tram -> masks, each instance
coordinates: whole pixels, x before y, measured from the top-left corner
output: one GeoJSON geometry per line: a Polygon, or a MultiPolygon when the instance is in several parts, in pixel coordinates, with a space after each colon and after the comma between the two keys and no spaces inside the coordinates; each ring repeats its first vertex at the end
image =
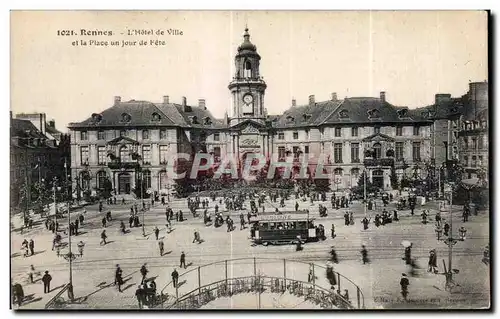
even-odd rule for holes
{"type": "Polygon", "coordinates": [[[318,227],[315,227],[313,218],[309,218],[308,213],[298,212],[284,212],[279,214],[265,215],[260,215],[255,218],[250,231],[252,240],[256,244],[261,244],[265,246],[271,244],[275,245],[284,244],[292,244],[297,242],[299,235],[302,242],[318,241],[318,227]]]}

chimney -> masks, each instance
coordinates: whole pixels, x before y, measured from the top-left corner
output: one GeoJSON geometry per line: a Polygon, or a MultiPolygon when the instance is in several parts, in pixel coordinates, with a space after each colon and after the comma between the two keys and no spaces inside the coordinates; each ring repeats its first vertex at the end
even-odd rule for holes
{"type": "Polygon", "coordinates": [[[315,97],[314,95],[310,95],[309,98],[309,106],[315,106],[315,97]]]}
{"type": "Polygon", "coordinates": [[[48,126],[52,128],[55,128],[55,120],[51,120],[48,122],[48,126]]]}
{"type": "Polygon", "coordinates": [[[385,91],[381,91],[380,94],[380,99],[382,102],[386,102],[386,93],[385,91]]]}
{"type": "Polygon", "coordinates": [[[337,93],[333,92],[335,93],[331,93],[331,100],[333,101],[337,101],[337,93]]]}
{"type": "Polygon", "coordinates": [[[292,107],[295,107],[296,105],[296,100],[294,99],[292,99],[292,107]]]}
{"type": "Polygon", "coordinates": [[[115,96],[114,99],[114,105],[116,105],[121,102],[121,96],[115,96]]]}
{"type": "Polygon", "coordinates": [[[186,97],[182,97],[182,106],[186,107],[185,106],[187,105],[187,101],[186,97]]]}
{"type": "Polygon", "coordinates": [[[435,104],[440,104],[444,102],[449,101],[451,98],[451,94],[447,94],[437,93],[439,94],[435,94],[435,104]]]}
{"type": "Polygon", "coordinates": [[[39,128],[42,134],[45,134],[46,132],[46,114],[44,113],[40,113],[40,124],[39,128]]]}
{"type": "Polygon", "coordinates": [[[198,105],[199,107],[204,109],[204,110],[208,109],[206,107],[206,103],[205,99],[199,99],[198,101],[198,105]]]}
{"type": "Polygon", "coordinates": [[[169,104],[169,96],[168,95],[164,95],[163,98],[163,103],[165,104],[169,104]]]}

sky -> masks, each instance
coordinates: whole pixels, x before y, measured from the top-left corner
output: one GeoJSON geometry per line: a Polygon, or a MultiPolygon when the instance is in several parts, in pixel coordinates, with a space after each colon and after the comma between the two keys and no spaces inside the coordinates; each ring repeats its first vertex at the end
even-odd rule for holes
{"type": "Polygon", "coordinates": [[[180,103],[183,95],[192,106],[201,98],[205,98],[208,109],[217,117],[222,118],[231,105],[231,98],[227,87],[234,74],[234,56],[243,39],[244,28],[248,26],[251,38],[262,58],[260,72],[268,86],[265,97],[265,106],[269,114],[279,114],[290,107],[292,98],[305,105],[309,95],[315,95],[317,101],[328,100],[334,91],[339,98],[369,96],[379,97],[379,91],[386,91],[386,100],[395,105],[413,108],[433,104],[435,93],[448,93],[459,97],[467,92],[468,83],[488,80],[487,47],[487,13],[482,11],[146,11],[19,11],[11,13],[11,110],[14,114],[24,112],[46,112],[48,120],[55,119],[58,130],[65,131],[68,123],[81,121],[112,106],[115,96],[121,96],[123,101],[134,99],[160,102],[165,94],[173,102],[180,103]],[[72,46],[73,41],[136,41],[165,40],[165,46],[72,46]],[[179,36],[159,35],[127,36],[127,30],[163,30],[166,34],[168,29],[180,30],[184,34],[179,36]],[[80,29],[113,31],[114,36],[80,36],[80,29]],[[58,30],[72,30],[76,34],[68,36],[57,35],[58,30]]]}

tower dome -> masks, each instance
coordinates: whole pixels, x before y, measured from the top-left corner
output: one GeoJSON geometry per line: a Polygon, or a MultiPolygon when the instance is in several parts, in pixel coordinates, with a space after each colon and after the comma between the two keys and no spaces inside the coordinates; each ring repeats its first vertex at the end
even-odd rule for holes
{"type": "Polygon", "coordinates": [[[250,30],[247,28],[245,28],[244,36],[244,40],[242,44],[238,47],[238,52],[241,53],[243,52],[241,51],[249,51],[256,52],[256,46],[250,42],[250,36],[248,32],[250,30]]]}

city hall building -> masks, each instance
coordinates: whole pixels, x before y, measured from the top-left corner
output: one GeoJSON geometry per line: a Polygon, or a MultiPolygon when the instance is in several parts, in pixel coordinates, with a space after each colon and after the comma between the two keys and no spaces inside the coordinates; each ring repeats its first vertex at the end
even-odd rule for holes
{"type": "Polygon", "coordinates": [[[166,163],[172,153],[187,153],[193,155],[200,152],[212,154],[215,163],[230,153],[243,161],[251,152],[261,154],[276,161],[284,161],[286,157],[293,156],[298,162],[306,156],[312,168],[323,153],[325,167],[331,179],[331,188],[342,189],[356,186],[360,174],[366,169],[370,181],[385,189],[390,189],[391,170],[395,170],[398,178],[420,172],[432,160],[432,113],[427,109],[410,109],[389,104],[384,91],[377,97],[347,97],[340,100],[334,92],[329,101],[316,101],[315,96],[310,94],[307,105],[298,105],[293,99],[289,109],[280,115],[269,115],[266,110],[272,110],[274,106],[264,104],[267,86],[260,73],[261,58],[246,28],[242,44],[238,47],[235,57],[236,71],[227,88],[231,94],[232,110],[230,118],[227,114],[223,119],[216,119],[208,109],[203,98],[193,104],[184,97],[177,103],[166,96],[159,102],[131,100],[125,101],[117,96],[110,107],[99,113],[95,113],[82,122],[69,124],[71,135],[72,177],[81,190],[96,190],[103,187],[108,179],[117,194],[128,194],[134,189],[139,167],[147,185],[152,191],[167,192],[175,182],[167,176],[166,163]]]}

